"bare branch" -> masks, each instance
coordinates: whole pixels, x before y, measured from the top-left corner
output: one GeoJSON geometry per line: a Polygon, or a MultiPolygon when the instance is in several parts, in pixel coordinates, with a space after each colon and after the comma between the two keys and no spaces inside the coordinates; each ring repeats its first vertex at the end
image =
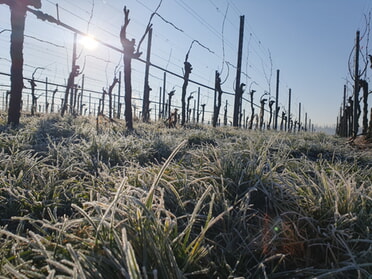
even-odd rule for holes
{"type": "Polygon", "coordinates": [[[130,21],[129,16],[129,9],[125,8],[127,7],[125,5],[123,10],[124,14],[124,24],[121,29],[120,36],[121,41],[123,48],[126,45],[129,40],[127,39],[126,34],[126,30],[128,26],[130,21]]]}
{"type": "Polygon", "coordinates": [[[273,71],[273,65],[270,49],[268,49],[269,58],[270,64],[270,70],[269,77],[265,69],[264,64],[262,59],[261,58],[261,63],[262,65],[265,78],[265,79],[267,83],[269,88],[269,92],[271,93],[271,83],[273,71]]]}
{"type": "Polygon", "coordinates": [[[59,20],[56,19],[52,16],[48,14],[28,8],[27,10],[32,13],[39,19],[43,21],[46,21],[57,24],[60,24],[59,20]]]}
{"type": "Polygon", "coordinates": [[[365,24],[366,24],[365,27],[365,31],[364,29],[363,34],[362,33],[360,37],[362,41],[362,39],[363,39],[365,35],[369,33],[369,24],[370,20],[367,18],[366,14],[364,14],[365,24]]]}
{"type": "Polygon", "coordinates": [[[121,64],[122,59],[123,61],[123,56],[122,54],[119,60],[114,69],[114,75],[116,76],[119,71],[123,66],[121,64]]]}
{"type": "Polygon", "coordinates": [[[261,95],[260,100],[261,103],[263,100],[268,100],[263,98],[267,95],[270,95],[270,93],[266,91],[265,91],[263,95],[261,95]]]}
{"type": "MultiPolygon", "coordinates": [[[[8,62],[11,63],[11,60],[7,58],[1,57],[0,56],[0,60],[3,60],[8,62]]],[[[25,68],[26,67],[33,68],[35,67],[32,65],[31,65],[24,63],[25,68]]]]}
{"type": "Polygon", "coordinates": [[[366,38],[365,55],[365,67],[364,72],[365,76],[364,79],[366,79],[366,70],[368,66],[368,63],[369,61],[367,57],[368,57],[368,53],[369,41],[370,33],[371,15],[371,11],[369,11],[368,15],[368,19],[366,15],[363,16],[365,16],[366,26],[366,34],[367,38],[366,38]]]}
{"type": "Polygon", "coordinates": [[[37,70],[41,69],[39,70],[43,70],[46,68],[40,67],[36,67],[34,70],[32,75],[32,79],[36,78],[34,77],[37,71],[37,70]]]}
{"type": "Polygon", "coordinates": [[[84,58],[83,66],[80,72],[81,75],[84,71],[86,66],[87,58],[89,57],[102,61],[106,63],[112,63],[110,62],[112,61],[108,60],[92,55],[85,55],[84,58]]]}
{"type": "Polygon", "coordinates": [[[214,52],[207,47],[202,44],[197,40],[193,40],[186,55],[185,61],[188,61],[188,57],[194,43],[196,43],[200,45],[202,47],[208,50],[209,52],[214,54],[214,52]]]}
{"type": "Polygon", "coordinates": [[[144,40],[144,39],[152,27],[152,24],[149,24],[146,29],[137,47],[136,53],[138,54],[140,53],[139,50],[141,45],[144,40]]]}
{"type": "MultiPolygon", "coordinates": [[[[237,69],[237,67],[230,62],[228,61],[226,61],[226,64],[229,65],[235,69],[237,69]]],[[[243,72],[240,72],[248,79],[252,79],[247,73],[243,72]]]]}
{"type": "Polygon", "coordinates": [[[158,13],[155,14],[166,23],[170,25],[176,29],[177,30],[183,33],[184,31],[175,25],[171,22],[167,20],[158,13]]]}
{"type": "Polygon", "coordinates": [[[226,76],[223,82],[221,82],[221,85],[225,83],[227,80],[229,76],[230,71],[229,64],[231,64],[227,61],[225,61],[225,62],[227,66],[227,71],[228,71],[226,76]]]}
{"type": "Polygon", "coordinates": [[[362,52],[363,51],[360,51],[361,57],[362,55],[364,62],[365,60],[365,64],[363,70],[359,73],[359,77],[360,77],[364,74],[366,74],[366,72],[368,65],[368,61],[367,59],[362,52]]]}
{"type": "Polygon", "coordinates": [[[91,22],[93,17],[95,5],[95,1],[93,0],[92,1],[92,6],[89,19],[87,25],[87,34],[89,31],[90,24],[91,22]]]}
{"type": "Polygon", "coordinates": [[[109,87],[109,93],[111,94],[113,90],[113,89],[115,86],[119,81],[119,79],[115,76],[112,83],[109,87]]]}
{"type": "MultiPolygon", "coordinates": [[[[60,45],[47,41],[43,40],[33,36],[28,35],[24,35],[24,37],[30,38],[36,40],[40,42],[45,43],[52,45],[56,47],[63,48],[65,48],[65,46],[60,45]]],[[[5,32],[11,32],[11,30],[9,29],[4,29],[0,31],[0,35],[1,34],[5,32]]]]}
{"type": "Polygon", "coordinates": [[[221,38],[222,42],[222,47],[223,57],[222,66],[220,74],[222,75],[225,63],[225,49],[224,32],[224,28],[227,15],[228,9],[229,9],[229,5],[227,5],[227,6],[224,17],[222,24],[222,30],[221,34],[222,34],[221,38]]]}
{"type": "Polygon", "coordinates": [[[49,44],[56,47],[61,48],[65,48],[65,46],[56,44],[51,42],[40,39],[33,36],[27,35],[25,35],[25,37],[33,39],[43,43],[49,44]]]}
{"type": "Polygon", "coordinates": [[[155,14],[156,16],[157,12],[159,9],[162,3],[162,0],[160,0],[160,1],[157,7],[153,13],[151,14],[147,27],[148,28],[151,24],[152,19],[154,16],[155,14]]]}
{"type": "MultiPolygon", "coordinates": [[[[363,35],[360,36],[359,42],[361,42],[366,36],[365,55],[362,51],[362,49],[361,48],[359,52],[362,57],[364,63],[364,67],[363,68],[358,74],[359,78],[365,75],[365,79],[368,66],[368,63],[372,61],[369,61],[368,56],[369,58],[368,49],[369,44],[370,28],[371,19],[371,15],[370,11],[367,18],[367,15],[364,15],[365,21],[365,30],[363,31],[363,35]]],[[[353,81],[354,80],[355,82],[356,76],[355,78],[355,73],[353,73],[351,68],[352,62],[351,63],[352,55],[356,47],[355,45],[354,45],[350,53],[348,60],[348,67],[349,73],[353,81]]]]}
{"type": "Polygon", "coordinates": [[[252,33],[250,33],[249,39],[247,45],[247,49],[246,64],[246,73],[248,73],[249,61],[250,45],[252,37],[252,33]]]}
{"type": "Polygon", "coordinates": [[[147,26],[145,32],[140,41],[137,48],[137,53],[139,53],[139,50],[141,45],[149,30],[152,26],[152,20],[155,15],[157,16],[166,23],[170,25],[180,32],[184,32],[183,30],[179,28],[174,24],[171,22],[167,20],[158,13],[159,8],[161,7],[162,1],[163,0],[160,0],[160,1],[157,7],[153,13],[151,15],[147,26]]]}
{"type": "Polygon", "coordinates": [[[165,69],[167,69],[169,65],[171,58],[172,54],[172,50],[171,48],[169,55],[167,63],[165,69]]]}
{"type": "Polygon", "coordinates": [[[145,32],[140,40],[138,45],[137,50],[136,52],[139,53],[139,50],[142,43],[147,34],[151,28],[152,26],[151,21],[155,14],[156,14],[162,3],[162,0],[160,0],[160,1],[156,9],[155,8],[155,12],[151,14],[149,21],[146,28],[145,32]]]}
{"type": "Polygon", "coordinates": [[[349,55],[348,62],[348,68],[350,76],[353,81],[355,81],[355,78],[351,68],[351,61],[352,55],[356,47],[355,44],[354,45],[349,55]]]}
{"type": "Polygon", "coordinates": [[[11,30],[9,29],[4,29],[0,31],[0,35],[1,34],[5,32],[11,32],[11,30]]]}

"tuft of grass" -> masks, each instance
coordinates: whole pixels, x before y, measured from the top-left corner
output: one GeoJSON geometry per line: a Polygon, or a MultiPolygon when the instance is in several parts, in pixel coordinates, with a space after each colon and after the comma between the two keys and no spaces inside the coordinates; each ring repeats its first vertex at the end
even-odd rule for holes
{"type": "Polygon", "coordinates": [[[370,153],[355,150],[343,143],[341,139],[320,134],[290,134],[272,131],[259,132],[222,127],[214,129],[202,126],[188,127],[184,129],[165,129],[159,124],[138,124],[134,133],[127,133],[119,121],[97,132],[94,119],[52,116],[47,118],[27,118],[18,130],[1,129],[0,142],[0,278],[10,278],[240,278],[369,278],[372,273],[371,263],[372,163],[370,153]]]}

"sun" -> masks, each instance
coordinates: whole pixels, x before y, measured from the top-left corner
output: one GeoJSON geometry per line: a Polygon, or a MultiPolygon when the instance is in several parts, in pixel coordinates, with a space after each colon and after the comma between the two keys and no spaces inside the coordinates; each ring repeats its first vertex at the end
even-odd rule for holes
{"type": "Polygon", "coordinates": [[[92,36],[88,35],[89,36],[83,36],[80,40],[81,45],[85,48],[89,50],[93,50],[97,48],[98,44],[98,42],[92,36]]]}

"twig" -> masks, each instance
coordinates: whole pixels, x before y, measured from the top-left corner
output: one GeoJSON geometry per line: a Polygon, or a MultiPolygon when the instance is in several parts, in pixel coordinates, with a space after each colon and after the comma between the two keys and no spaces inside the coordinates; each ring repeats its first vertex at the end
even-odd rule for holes
{"type": "Polygon", "coordinates": [[[36,73],[36,71],[40,69],[40,70],[44,70],[46,68],[40,67],[36,67],[33,72],[32,77],[32,79],[36,78],[34,77],[36,73]]]}
{"type": "MultiPolygon", "coordinates": [[[[60,45],[47,41],[43,40],[33,36],[28,35],[24,35],[24,37],[30,38],[36,40],[40,42],[45,43],[52,45],[56,47],[63,48],[65,48],[65,46],[60,45]]],[[[0,31],[0,35],[1,34],[5,32],[11,32],[11,30],[9,29],[4,29],[0,31]]]]}
{"type": "Polygon", "coordinates": [[[115,77],[116,75],[123,66],[121,64],[122,59],[123,61],[123,56],[122,54],[117,64],[114,69],[114,73],[115,77]]]}
{"type": "MultiPolygon", "coordinates": [[[[4,32],[11,32],[11,30],[9,29],[4,29],[0,31],[0,35],[1,34],[4,32]]],[[[1,1],[0,3],[1,5],[1,1]]]]}
{"type": "Polygon", "coordinates": [[[262,65],[265,78],[269,88],[269,92],[271,93],[271,81],[272,77],[273,65],[270,49],[268,49],[269,58],[270,64],[270,74],[269,78],[266,72],[262,58],[261,57],[261,61],[262,65]]]}
{"type": "Polygon", "coordinates": [[[247,50],[246,65],[246,73],[248,73],[249,61],[249,49],[252,37],[252,33],[250,33],[249,39],[247,45],[247,50]]]}
{"type": "Polygon", "coordinates": [[[83,73],[85,69],[86,63],[87,58],[90,57],[94,58],[98,60],[100,60],[106,63],[112,63],[110,62],[112,61],[108,60],[92,55],[85,55],[84,58],[83,66],[80,72],[81,73],[83,73]]]}
{"type": "Polygon", "coordinates": [[[355,48],[356,48],[356,47],[355,43],[351,51],[350,52],[348,60],[348,68],[350,76],[351,77],[354,82],[355,80],[355,78],[352,72],[351,65],[351,58],[355,48]]]}
{"type": "Polygon", "coordinates": [[[188,61],[188,57],[194,43],[196,43],[200,45],[202,47],[208,50],[209,52],[214,54],[214,52],[207,47],[202,44],[197,40],[193,40],[186,55],[185,61],[188,61]]]}
{"type": "Polygon", "coordinates": [[[167,20],[158,13],[155,13],[156,15],[166,23],[170,25],[176,29],[177,30],[183,33],[184,31],[171,22],[167,20]]]}
{"type": "Polygon", "coordinates": [[[154,16],[156,15],[162,20],[166,23],[170,25],[180,32],[184,32],[184,31],[171,22],[167,20],[158,13],[158,11],[162,3],[162,0],[160,0],[160,1],[157,7],[153,13],[151,15],[147,26],[145,32],[142,37],[138,45],[137,49],[137,53],[139,53],[139,50],[142,43],[149,30],[152,26],[152,23],[151,23],[154,16]]]}
{"type": "MultiPolygon", "coordinates": [[[[224,28],[227,15],[228,10],[229,8],[229,4],[228,4],[226,9],[222,25],[222,33],[221,31],[222,37],[221,35],[222,43],[222,47],[223,57],[222,66],[220,74],[222,75],[224,67],[225,61],[225,49],[224,32],[224,28]]],[[[227,80],[227,77],[226,78],[227,80]]]]}
{"type": "Polygon", "coordinates": [[[221,85],[225,83],[227,80],[229,76],[230,71],[229,66],[229,64],[232,64],[227,61],[225,61],[225,62],[227,66],[227,71],[228,71],[226,76],[223,82],[221,82],[221,85]]]}
{"type": "Polygon", "coordinates": [[[87,25],[87,33],[89,33],[89,29],[91,21],[93,17],[94,12],[95,4],[94,0],[92,0],[92,6],[89,19],[87,25]]]}
{"type": "MultiPolygon", "coordinates": [[[[227,61],[226,60],[226,64],[229,65],[235,69],[237,69],[237,66],[233,65],[231,62],[227,61]]],[[[247,73],[243,72],[241,72],[246,78],[251,79],[252,79],[247,73]]]]}
{"type": "Polygon", "coordinates": [[[162,0],[160,0],[160,1],[157,7],[153,13],[151,15],[145,31],[145,32],[142,37],[140,41],[139,42],[137,49],[137,53],[139,53],[139,50],[142,43],[145,37],[149,31],[151,29],[152,25],[151,23],[152,19],[157,12],[160,7],[162,3],[162,0]]]}
{"type": "Polygon", "coordinates": [[[172,53],[172,49],[171,48],[169,55],[167,63],[165,69],[167,69],[170,62],[172,53]]]}

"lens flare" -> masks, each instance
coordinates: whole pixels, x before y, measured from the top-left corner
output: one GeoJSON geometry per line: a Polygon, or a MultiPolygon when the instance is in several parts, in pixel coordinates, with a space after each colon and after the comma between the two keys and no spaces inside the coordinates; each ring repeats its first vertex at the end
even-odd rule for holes
{"type": "Polygon", "coordinates": [[[81,38],[80,42],[83,47],[89,50],[93,50],[97,48],[98,44],[98,42],[93,38],[95,37],[89,36],[85,36],[81,38]]]}

